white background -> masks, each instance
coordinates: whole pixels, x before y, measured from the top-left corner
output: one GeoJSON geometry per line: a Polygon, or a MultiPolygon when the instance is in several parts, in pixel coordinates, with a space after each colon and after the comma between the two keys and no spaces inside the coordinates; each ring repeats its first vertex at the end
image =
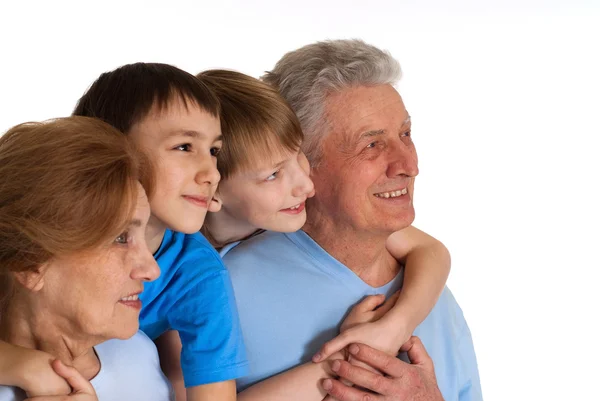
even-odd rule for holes
{"type": "Polygon", "coordinates": [[[100,73],[132,61],[168,62],[194,73],[210,67],[229,67],[257,76],[274,65],[285,52],[314,41],[329,38],[360,38],[390,51],[401,63],[405,74],[399,89],[413,118],[413,133],[420,157],[421,174],[417,182],[417,218],[414,224],[440,238],[453,253],[453,269],[449,283],[469,320],[479,360],[485,400],[599,400],[600,356],[598,320],[598,248],[600,215],[598,139],[600,135],[600,2],[572,1],[366,1],[223,1],[67,2],[62,1],[14,2],[3,0],[0,7],[0,128],[2,132],[17,123],[67,115],[86,88],[100,73]]]}

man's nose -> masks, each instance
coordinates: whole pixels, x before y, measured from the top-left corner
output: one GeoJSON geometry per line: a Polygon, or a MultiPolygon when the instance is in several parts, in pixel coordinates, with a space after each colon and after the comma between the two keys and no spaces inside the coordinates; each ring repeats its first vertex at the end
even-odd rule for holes
{"type": "Polygon", "coordinates": [[[418,159],[416,150],[413,144],[407,144],[401,141],[398,143],[393,144],[390,154],[388,169],[387,174],[390,178],[400,175],[404,175],[409,177],[413,177],[417,176],[419,172],[418,167],[418,159]]]}

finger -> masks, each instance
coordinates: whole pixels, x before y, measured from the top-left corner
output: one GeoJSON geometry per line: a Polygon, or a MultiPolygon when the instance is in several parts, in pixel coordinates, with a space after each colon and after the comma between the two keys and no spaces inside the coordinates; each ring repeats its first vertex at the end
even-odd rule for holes
{"type": "Polygon", "coordinates": [[[400,377],[409,365],[401,360],[382,351],[375,349],[363,344],[351,344],[349,347],[349,351],[352,356],[385,374],[394,377],[400,377]]]}
{"type": "Polygon", "coordinates": [[[352,331],[349,330],[339,335],[333,339],[325,343],[321,348],[312,358],[313,362],[319,362],[324,360],[328,358],[335,353],[342,350],[344,348],[349,344],[356,341],[352,335],[352,331]]]}
{"type": "Polygon", "coordinates": [[[362,387],[383,395],[389,395],[393,384],[390,379],[363,367],[354,365],[345,361],[336,360],[332,364],[332,369],[340,378],[351,382],[356,386],[362,387]]]}
{"type": "Polygon", "coordinates": [[[87,380],[74,368],[66,365],[57,359],[52,362],[52,366],[56,373],[67,381],[73,390],[72,393],[81,393],[93,395],[95,394],[95,390],[89,381],[87,380]]]}
{"type": "MultiPolygon", "coordinates": [[[[341,350],[351,343],[357,341],[358,339],[354,337],[352,330],[345,331],[347,332],[342,333],[333,339],[325,343],[317,353],[312,357],[312,361],[316,363],[326,359],[335,353],[341,350]]],[[[383,294],[379,294],[367,297],[354,307],[350,313],[364,313],[372,311],[375,309],[385,301],[385,297],[383,294]]]]}
{"type": "Polygon", "coordinates": [[[324,380],[322,385],[324,390],[331,396],[340,401],[371,401],[384,400],[380,396],[373,394],[369,394],[353,387],[349,387],[337,380],[331,379],[324,380]]]}
{"type": "Polygon", "coordinates": [[[413,335],[406,343],[402,345],[400,351],[407,352],[408,357],[412,364],[416,364],[433,369],[433,362],[419,337],[413,335]]]}
{"type": "Polygon", "coordinates": [[[63,395],[61,396],[41,396],[29,398],[28,398],[23,401],[70,401],[69,396],[63,395]]]}
{"type": "Polygon", "coordinates": [[[377,315],[377,319],[384,315],[391,309],[393,308],[399,296],[399,292],[396,292],[390,297],[375,311],[377,315]]]}

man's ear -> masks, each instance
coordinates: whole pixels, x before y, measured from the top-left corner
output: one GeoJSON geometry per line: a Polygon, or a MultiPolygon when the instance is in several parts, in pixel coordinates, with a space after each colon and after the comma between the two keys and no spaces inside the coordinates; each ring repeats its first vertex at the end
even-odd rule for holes
{"type": "Polygon", "coordinates": [[[208,206],[208,211],[211,212],[217,212],[221,210],[222,204],[222,200],[218,192],[218,190],[214,195],[210,202],[208,206]]]}
{"type": "Polygon", "coordinates": [[[17,282],[27,289],[33,292],[38,292],[43,288],[44,284],[44,277],[46,272],[48,268],[48,264],[46,263],[33,270],[19,272],[15,272],[14,275],[17,282]]]}

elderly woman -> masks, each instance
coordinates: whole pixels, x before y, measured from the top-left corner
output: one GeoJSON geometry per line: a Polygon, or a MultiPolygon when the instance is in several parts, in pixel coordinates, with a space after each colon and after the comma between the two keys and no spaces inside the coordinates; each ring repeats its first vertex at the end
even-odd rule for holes
{"type": "MultiPolygon", "coordinates": [[[[144,190],[140,184],[140,162],[125,136],[101,121],[78,116],[42,123],[29,123],[16,126],[0,138],[0,339],[18,346],[45,351],[61,361],[53,363],[57,371],[66,376],[78,377],[83,384],[90,380],[99,400],[149,400],[164,401],[172,398],[172,391],[160,368],[154,344],[137,329],[141,303],[138,298],[144,283],[158,278],[159,270],[145,243],[144,234],[150,211],[144,190]]],[[[15,387],[0,386],[0,401],[25,399],[25,393],[15,387]]]]}

